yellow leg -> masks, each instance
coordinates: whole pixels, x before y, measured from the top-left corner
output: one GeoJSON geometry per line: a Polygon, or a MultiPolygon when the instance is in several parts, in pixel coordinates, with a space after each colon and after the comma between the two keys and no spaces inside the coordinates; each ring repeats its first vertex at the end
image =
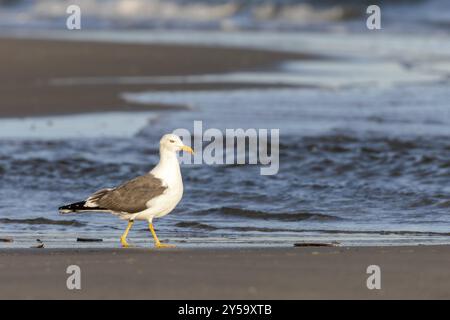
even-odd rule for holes
{"type": "Polygon", "coordinates": [[[130,246],[127,242],[127,237],[130,230],[134,222],[135,221],[130,220],[126,229],[124,233],[120,238],[120,240],[122,247],[126,248],[130,246]]]}
{"type": "Polygon", "coordinates": [[[152,223],[149,223],[149,228],[151,232],[155,242],[155,247],[158,248],[172,248],[176,247],[174,245],[166,244],[162,244],[159,240],[157,236],[152,223]]]}

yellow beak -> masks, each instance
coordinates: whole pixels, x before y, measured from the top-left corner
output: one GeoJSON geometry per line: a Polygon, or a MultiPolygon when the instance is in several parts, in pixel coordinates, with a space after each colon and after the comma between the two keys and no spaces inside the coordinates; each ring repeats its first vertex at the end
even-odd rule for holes
{"type": "Polygon", "coordinates": [[[194,154],[194,152],[192,148],[188,146],[183,146],[181,149],[184,151],[188,152],[192,154],[194,154]]]}

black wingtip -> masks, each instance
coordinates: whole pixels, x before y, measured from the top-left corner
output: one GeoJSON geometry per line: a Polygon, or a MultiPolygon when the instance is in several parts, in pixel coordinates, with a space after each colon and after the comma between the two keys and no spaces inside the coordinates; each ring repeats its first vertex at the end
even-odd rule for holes
{"type": "Polygon", "coordinates": [[[87,203],[84,201],[80,202],[74,203],[68,205],[62,206],[58,209],[61,214],[67,213],[71,213],[86,209],[85,204],[87,203]]]}

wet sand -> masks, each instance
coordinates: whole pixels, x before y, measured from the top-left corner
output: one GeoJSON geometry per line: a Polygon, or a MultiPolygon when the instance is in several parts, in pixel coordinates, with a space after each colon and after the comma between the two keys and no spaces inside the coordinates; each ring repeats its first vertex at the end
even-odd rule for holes
{"type": "Polygon", "coordinates": [[[91,299],[95,298],[112,299],[326,299],[450,299],[450,246],[420,246],[411,247],[262,248],[252,249],[185,249],[181,248],[169,250],[137,249],[4,249],[0,251],[0,298],[41,299],[91,299]],[[76,264],[81,268],[81,290],[69,291],[66,287],[66,267],[76,264]],[[368,290],[366,286],[366,268],[373,264],[381,266],[381,290],[368,290]]]}
{"type": "Polygon", "coordinates": [[[161,109],[171,108],[163,105],[143,106],[127,102],[120,98],[122,92],[139,92],[149,90],[174,90],[223,89],[239,87],[262,87],[261,85],[243,84],[133,84],[73,85],[67,86],[55,85],[54,79],[63,79],[91,77],[142,76],[176,76],[224,73],[228,72],[271,68],[285,60],[310,58],[304,55],[264,51],[229,48],[184,46],[104,43],[45,40],[14,39],[2,38],[0,44],[0,94],[2,98],[0,104],[0,117],[35,116],[54,114],[65,114],[87,112],[161,109]]]}

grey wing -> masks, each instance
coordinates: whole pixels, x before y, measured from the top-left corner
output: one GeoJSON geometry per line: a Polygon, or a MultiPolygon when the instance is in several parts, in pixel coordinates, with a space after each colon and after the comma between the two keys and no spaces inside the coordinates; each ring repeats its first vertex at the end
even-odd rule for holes
{"type": "Polygon", "coordinates": [[[90,199],[90,201],[95,202],[99,207],[116,212],[135,213],[141,212],[147,209],[147,202],[152,199],[160,195],[165,191],[167,187],[165,187],[160,179],[155,177],[151,174],[147,174],[133,179],[114,189],[107,189],[101,190],[93,195],[90,199]]]}

